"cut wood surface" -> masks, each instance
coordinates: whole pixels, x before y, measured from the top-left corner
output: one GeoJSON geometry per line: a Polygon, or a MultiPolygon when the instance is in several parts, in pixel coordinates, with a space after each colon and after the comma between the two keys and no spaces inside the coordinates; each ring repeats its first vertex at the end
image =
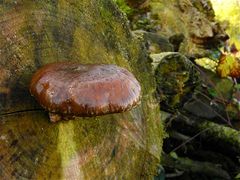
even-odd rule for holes
{"type": "Polygon", "coordinates": [[[133,38],[123,15],[110,0],[87,0],[77,1],[73,0],[49,1],[24,1],[12,1],[0,2],[0,177],[4,179],[99,179],[108,178],[129,179],[150,178],[156,173],[161,152],[162,142],[162,126],[160,118],[159,107],[153,95],[156,88],[154,79],[151,73],[151,67],[145,52],[139,43],[133,38]],[[140,82],[142,90],[142,100],[139,106],[128,112],[101,116],[90,118],[76,118],[75,120],[51,123],[47,114],[36,102],[29,92],[29,83],[34,72],[45,64],[58,61],[72,61],[82,63],[115,64],[125,68],[132,72],[140,82]]]}

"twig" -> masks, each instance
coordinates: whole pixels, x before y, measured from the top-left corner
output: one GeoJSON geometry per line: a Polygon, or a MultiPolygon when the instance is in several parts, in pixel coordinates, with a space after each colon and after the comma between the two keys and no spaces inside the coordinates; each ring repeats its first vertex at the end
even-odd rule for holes
{"type": "Polygon", "coordinates": [[[201,134],[209,130],[211,128],[207,128],[199,132],[195,135],[184,142],[172,150],[170,153],[176,151],[177,150],[191,141],[201,134]]]}

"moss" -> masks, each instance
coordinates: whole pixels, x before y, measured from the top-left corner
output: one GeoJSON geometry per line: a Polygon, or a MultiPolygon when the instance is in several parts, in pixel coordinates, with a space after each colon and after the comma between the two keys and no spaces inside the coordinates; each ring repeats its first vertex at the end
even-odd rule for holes
{"type": "Polygon", "coordinates": [[[217,124],[212,122],[211,122],[206,121],[198,125],[200,130],[201,130],[205,131],[203,130],[210,129],[204,133],[207,133],[208,135],[207,136],[213,137],[219,141],[222,141],[224,145],[227,144],[233,147],[233,149],[237,149],[236,150],[240,148],[239,132],[234,129],[220,125],[217,124]]]}
{"type": "Polygon", "coordinates": [[[180,34],[184,34],[187,38],[188,34],[188,27],[186,23],[187,23],[185,19],[181,18],[176,18],[176,13],[180,17],[184,16],[183,15],[183,13],[177,8],[177,4],[176,1],[164,1],[160,2],[156,0],[154,0],[150,2],[151,9],[151,13],[154,15],[157,22],[156,24],[157,24],[161,26],[161,32],[159,31],[157,32],[166,36],[166,37],[170,37],[173,35],[180,34]]]}
{"type": "Polygon", "coordinates": [[[199,81],[199,77],[197,71],[193,67],[193,63],[184,56],[178,53],[159,53],[161,54],[152,55],[153,59],[153,63],[157,64],[156,68],[155,73],[157,84],[157,89],[160,96],[161,102],[163,106],[168,108],[174,111],[178,108],[181,107],[185,100],[187,100],[189,95],[191,94],[193,89],[195,88],[199,81]]]}
{"type": "Polygon", "coordinates": [[[127,16],[131,16],[134,12],[134,8],[133,10],[130,6],[127,5],[125,0],[113,0],[119,7],[123,13],[124,12],[127,16]]]}
{"type": "MultiPolygon", "coordinates": [[[[6,51],[0,55],[1,60],[0,65],[8,68],[12,75],[13,83],[11,87],[11,93],[16,94],[21,90],[22,96],[6,97],[8,108],[0,109],[4,113],[29,110],[36,107],[36,103],[30,95],[27,88],[32,75],[38,67],[51,62],[60,61],[75,61],[81,63],[115,64],[126,68],[132,72],[141,83],[142,91],[142,103],[136,108],[129,112],[108,115],[95,118],[78,118],[74,121],[63,122],[52,125],[48,123],[49,119],[44,113],[30,113],[25,115],[22,121],[17,121],[17,115],[13,115],[5,124],[0,120],[0,127],[8,129],[14,124],[13,128],[17,138],[27,129],[39,129],[43,127],[47,129],[44,134],[38,131],[34,138],[43,143],[27,144],[27,138],[20,141],[26,145],[25,149],[42,149],[41,153],[36,151],[36,156],[42,157],[30,171],[34,178],[40,178],[42,174],[46,174],[46,180],[54,170],[61,177],[55,179],[66,179],[72,177],[82,178],[101,177],[127,179],[133,179],[143,174],[147,177],[151,177],[156,171],[160,156],[162,145],[163,129],[160,117],[159,107],[154,96],[156,87],[154,78],[151,72],[150,62],[144,49],[139,42],[132,37],[125,17],[110,0],[72,1],[58,0],[60,1],[37,1],[39,3],[27,2],[16,8],[9,7],[10,14],[6,13],[0,19],[9,19],[0,27],[0,31],[12,31],[9,33],[1,34],[0,43],[6,45],[6,51]],[[11,42],[6,41],[13,33],[17,38],[11,42]],[[24,121],[25,128],[21,129],[16,128],[21,125],[24,121]],[[37,172],[36,167],[43,167],[37,172]]],[[[26,153],[25,157],[21,159],[18,172],[25,168],[26,164],[30,164],[35,161],[26,153]]],[[[18,149],[7,146],[11,149],[5,158],[10,158],[18,149]]],[[[14,168],[11,164],[7,164],[7,169],[14,168]]],[[[31,136],[27,131],[27,135],[31,136]]]]}

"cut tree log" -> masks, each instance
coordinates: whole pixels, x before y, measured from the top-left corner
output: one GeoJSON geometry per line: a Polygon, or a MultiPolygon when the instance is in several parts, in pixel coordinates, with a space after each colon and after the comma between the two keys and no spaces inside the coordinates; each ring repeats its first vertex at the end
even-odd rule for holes
{"type": "Polygon", "coordinates": [[[194,119],[196,118],[190,116],[188,117],[182,114],[178,114],[172,121],[172,124],[175,130],[182,132],[184,126],[185,132],[191,133],[195,133],[198,132],[198,136],[200,136],[202,140],[205,144],[211,144],[213,148],[217,149],[220,152],[236,160],[237,160],[240,155],[240,138],[239,140],[240,135],[239,131],[232,128],[203,119],[194,119]]]}
{"type": "Polygon", "coordinates": [[[174,158],[169,155],[163,154],[162,157],[162,163],[165,167],[177,169],[185,172],[189,172],[203,174],[214,179],[224,179],[229,180],[231,179],[230,175],[217,164],[215,164],[207,162],[194,161],[188,158],[184,158],[180,157],[174,158]]]}
{"type": "Polygon", "coordinates": [[[40,1],[9,1],[0,3],[0,141],[0,177],[4,179],[111,179],[130,179],[151,178],[156,173],[160,157],[163,137],[158,104],[153,94],[156,88],[148,58],[141,44],[134,39],[129,31],[127,21],[111,0],[53,1],[38,0],[40,1]],[[43,65],[58,61],[73,61],[81,63],[114,64],[124,67],[134,74],[141,84],[142,92],[142,100],[140,105],[131,111],[123,113],[102,116],[91,118],[80,118],[70,121],[55,123],[50,123],[47,114],[35,101],[30,95],[28,88],[32,74],[43,65]]]}
{"type": "Polygon", "coordinates": [[[192,95],[194,90],[200,83],[200,79],[198,71],[194,67],[193,63],[187,58],[183,55],[179,53],[175,52],[164,52],[157,54],[151,54],[153,70],[156,78],[157,86],[157,91],[161,105],[161,109],[172,112],[176,112],[176,108],[177,109],[181,108],[184,104],[192,95]]]}

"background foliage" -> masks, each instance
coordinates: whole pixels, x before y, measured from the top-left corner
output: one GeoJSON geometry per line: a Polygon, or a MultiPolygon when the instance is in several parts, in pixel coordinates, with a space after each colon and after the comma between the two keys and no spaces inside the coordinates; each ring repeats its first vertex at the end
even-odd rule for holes
{"type": "Polygon", "coordinates": [[[235,43],[238,49],[240,48],[240,1],[238,0],[210,0],[212,1],[216,16],[216,18],[222,21],[225,21],[230,24],[228,24],[227,33],[231,36],[230,43],[235,43]]]}

